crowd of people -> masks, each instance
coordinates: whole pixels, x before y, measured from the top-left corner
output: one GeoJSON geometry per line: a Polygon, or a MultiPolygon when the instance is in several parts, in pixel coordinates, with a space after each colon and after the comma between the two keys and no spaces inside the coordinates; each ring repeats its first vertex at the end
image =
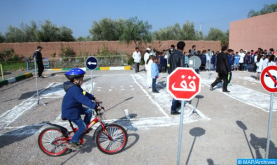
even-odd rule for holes
{"type": "MultiPolygon", "coordinates": [[[[152,93],[159,93],[156,88],[156,80],[159,76],[159,72],[167,72],[170,74],[175,68],[180,67],[189,67],[189,58],[192,56],[197,56],[201,60],[201,64],[199,68],[195,69],[196,72],[210,70],[218,72],[217,78],[211,85],[210,90],[212,91],[214,86],[219,82],[223,81],[223,92],[229,92],[227,89],[227,85],[230,84],[232,77],[232,71],[242,71],[257,72],[257,80],[261,79],[260,78],[260,73],[268,66],[277,66],[277,52],[271,47],[268,52],[266,49],[259,48],[255,51],[253,50],[249,51],[242,49],[238,52],[223,46],[221,50],[215,52],[209,49],[200,51],[201,50],[196,50],[196,45],[193,45],[191,49],[187,52],[184,51],[185,43],[181,41],[177,43],[177,49],[175,49],[175,45],[171,45],[169,49],[167,49],[160,51],[152,50],[151,48],[147,48],[143,57],[145,65],[145,69],[144,69],[147,73],[147,80],[146,84],[147,88],[152,89],[152,93]]],[[[135,71],[139,73],[139,65],[142,58],[138,47],[136,47],[136,50],[133,54],[135,65],[135,71]]],[[[175,108],[179,106],[177,101],[173,99],[172,104],[171,110],[171,114],[180,114],[175,108]]]]}
{"type": "MultiPolygon", "coordinates": [[[[255,52],[254,50],[248,51],[241,48],[238,53],[231,49],[228,50],[228,61],[230,65],[230,69],[233,71],[243,71],[256,72],[260,73],[266,66],[275,65],[277,64],[277,50],[276,51],[271,47],[268,52],[267,49],[258,48],[255,52]]],[[[218,51],[215,52],[209,49],[200,51],[201,50],[196,50],[196,45],[193,45],[191,49],[187,52],[183,52],[184,58],[184,63],[185,67],[188,67],[188,60],[191,56],[195,56],[199,57],[201,61],[201,65],[199,68],[200,71],[204,71],[209,70],[215,71],[216,69],[217,57],[220,52],[218,51]]],[[[157,63],[159,72],[168,72],[168,60],[171,54],[176,50],[174,45],[171,45],[171,47],[162,51],[151,50],[150,48],[147,48],[145,53],[143,57],[145,64],[146,71],[147,69],[147,64],[149,59],[152,60],[150,56],[157,57],[157,63]]],[[[137,46],[135,53],[134,51],[133,57],[135,60],[136,72],[138,72],[139,64],[141,60],[141,56],[137,46]]],[[[259,78],[259,76],[256,77],[259,78]]]]}

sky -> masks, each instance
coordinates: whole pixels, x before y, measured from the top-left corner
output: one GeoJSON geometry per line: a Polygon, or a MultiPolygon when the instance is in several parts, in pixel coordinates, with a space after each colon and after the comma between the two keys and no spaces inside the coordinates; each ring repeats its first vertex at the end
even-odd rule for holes
{"type": "Polygon", "coordinates": [[[277,3],[277,0],[142,0],[138,1],[126,0],[71,0],[0,0],[0,33],[5,34],[9,25],[19,28],[21,23],[30,25],[30,21],[33,20],[38,24],[47,20],[51,20],[53,24],[57,25],[58,27],[65,26],[72,29],[74,37],[85,37],[89,35],[89,30],[93,24],[94,21],[98,21],[103,18],[120,19],[118,18],[128,19],[132,17],[136,17],[140,20],[147,21],[152,25],[152,32],[168,26],[172,26],[176,23],[178,23],[182,26],[186,21],[194,22],[195,30],[200,31],[200,26],[202,31],[206,36],[211,28],[217,28],[223,31],[229,30],[230,22],[246,19],[248,14],[251,9],[257,11],[263,8],[265,4],[277,3]]]}

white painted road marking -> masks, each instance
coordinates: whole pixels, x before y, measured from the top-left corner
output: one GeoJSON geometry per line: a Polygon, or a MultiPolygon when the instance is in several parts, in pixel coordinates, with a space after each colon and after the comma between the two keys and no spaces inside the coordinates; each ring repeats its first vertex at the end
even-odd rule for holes
{"type": "MultiPolygon", "coordinates": [[[[35,93],[33,96],[32,96],[28,99],[24,101],[10,110],[9,110],[0,116],[0,132],[11,123],[17,119],[19,117],[25,112],[31,109],[36,105],[37,105],[37,98],[35,93]]],[[[40,97],[41,99],[46,98],[61,98],[63,97],[65,93],[62,87],[62,83],[52,83],[38,93],[40,93],[40,97]]],[[[83,89],[87,91],[90,90],[91,90],[91,86],[90,82],[86,82],[85,84],[84,82],[83,89]]]]}
{"type": "MultiPolygon", "coordinates": [[[[14,121],[25,112],[29,110],[34,107],[37,103],[37,101],[36,94],[35,94],[29,98],[13,108],[9,110],[3,114],[1,115],[0,120],[0,131],[5,127],[7,126],[14,121]]],[[[50,87],[56,83],[51,83],[50,85],[38,93],[41,93],[48,89],[50,87]]]]}
{"type": "Polygon", "coordinates": [[[131,75],[134,81],[141,89],[146,95],[152,103],[154,103],[163,114],[168,118],[170,118],[165,112],[159,104],[152,99],[152,98],[148,93],[138,82],[133,75],[131,75]]]}
{"type": "MultiPolygon", "coordinates": [[[[158,102],[155,102],[158,100],[163,101],[163,99],[167,99],[170,97],[168,93],[163,93],[160,95],[155,95],[153,99],[148,93],[138,82],[132,74],[134,81],[142,90],[147,96],[158,108],[166,117],[159,117],[141,118],[133,119],[130,115],[131,120],[125,119],[117,120],[119,119],[106,120],[107,123],[116,122],[124,126],[128,129],[148,128],[170,126],[179,124],[179,116],[173,116],[169,117],[165,112],[158,102]]],[[[0,128],[0,136],[12,136],[27,135],[31,135],[38,131],[38,130],[47,123],[42,123],[28,126],[8,127],[8,126],[12,121],[0,128]]],[[[54,83],[47,87],[41,94],[41,98],[62,98],[65,94],[62,88],[62,83],[54,83]]],[[[185,118],[184,123],[188,123],[200,121],[208,121],[211,120],[199,111],[198,112],[200,116],[195,116],[189,117],[191,110],[192,106],[189,105],[185,107],[185,118]]],[[[69,127],[68,122],[61,121],[60,114],[53,123],[58,124],[62,126],[69,127]]],[[[87,82],[82,86],[86,91],[91,90],[91,86],[90,82],[87,82]]],[[[0,117],[0,121],[2,124],[1,120],[7,120],[6,115],[9,113],[7,112],[0,117]]],[[[23,112],[17,116],[13,121],[20,116],[23,112]]],[[[23,101],[22,104],[26,104],[23,101]]],[[[126,74],[121,74],[124,75],[126,74]]],[[[171,105],[166,105],[169,106],[171,105]]]]}
{"type": "MultiPolygon", "coordinates": [[[[241,79],[252,82],[253,83],[261,83],[261,82],[251,77],[239,77],[237,78],[241,79]]],[[[238,80],[237,82],[239,82],[238,80]]]]}
{"type": "MultiPolygon", "coordinates": [[[[125,127],[126,129],[133,130],[152,128],[163,127],[175,126],[180,124],[180,121],[179,116],[175,116],[170,118],[164,117],[155,117],[143,118],[119,119],[115,119],[105,120],[105,123],[117,123],[125,127]]],[[[0,136],[23,136],[32,135],[38,131],[39,130],[44,126],[48,124],[46,123],[42,123],[40,124],[32,125],[28,126],[28,125],[16,127],[7,127],[3,130],[0,132],[0,136]]],[[[205,122],[210,120],[210,118],[203,118],[199,119],[198,117],[187,117],[190,115],[190,111],[185,111],[184,114],[185,120],[184,118],[183,124],[187,124],[200,121],[205,122]]],[[[67,121],[55,120],[52,124],[57,124],[66,128],[69,130],[71,129],[68,122],[67,121]]],[[[96,129],[98,125],[96,125],[92,128],[96,129]]]]}
{"type": "MultiPolygon", "coordinates": [[[[232,91],[229,93],[227,93],[221,92],[228,96],[241,102],[252,106],[262,110],[266,112],[269,112],[270,95],[266,94],[238,85],[233,84],[232,86],[228,86],[228,90],[232,91]]],[[[214,80],[210,80],[208,79],[202,78],[202,83],[209,87],[210,87],[210,84],[212,84],[214,80]]],[[[277,99],[275,98],[274,97],[274,102],[273,111],[277,111],[277,99]]],[[[222,91],[222,88],[218,88],[217,91],[222,91]]]]}

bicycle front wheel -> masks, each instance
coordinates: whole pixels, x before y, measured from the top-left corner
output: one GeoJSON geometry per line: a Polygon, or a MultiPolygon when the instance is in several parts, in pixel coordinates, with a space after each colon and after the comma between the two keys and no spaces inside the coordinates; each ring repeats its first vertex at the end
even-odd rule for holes
{"type": "Polygon", "coordinates": [[[55,127],[51,127],[44,129],[39,135],[38,140],[38,144],[41,150],[46,154],[50,156],[59,156],[65,153],[67,149],[66,146],[66,142],[62,132],[59,128],[55,127]]]}
{"type": "Polygon", "coordinates": [[[96,144],[100,151],[106,154],[115,154],[120,152],[124,149],[126,145],[128,140],[128,136],[126,131],[122,126],[115,124],[110,124],[106,126],[107,133],[103,128],[101,130],[96,133],[96,144]]]}

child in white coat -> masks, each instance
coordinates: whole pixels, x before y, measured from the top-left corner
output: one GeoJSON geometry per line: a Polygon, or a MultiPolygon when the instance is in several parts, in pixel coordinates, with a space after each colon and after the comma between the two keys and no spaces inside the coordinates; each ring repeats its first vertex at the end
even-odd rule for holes
{"type": "Polygon", "coordinates": [[[151,65],[153,62],[153,55],[150,55],[148,60],[147,61],[147,88],[151,88],[152,84],[151,69],[151,65]]]}
{"type": "Polygon", "coordinates": [[[256,69],[257,75],[257,80],[260,80],[260,75],[263,69],[263,65],[264,61],[262,57],[263,57],[260,53],[257,58],[256,67],[257,65],[257,71],[256,69]]]}

